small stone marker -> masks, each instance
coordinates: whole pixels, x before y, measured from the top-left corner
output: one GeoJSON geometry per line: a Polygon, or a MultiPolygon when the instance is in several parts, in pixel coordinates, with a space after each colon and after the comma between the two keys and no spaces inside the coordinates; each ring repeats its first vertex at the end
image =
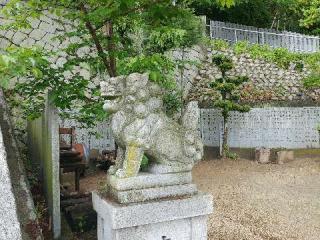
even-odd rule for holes
{"type": "Polygon", "coordinates": [[[283,151],[278,151],[277,154],[276,163],[279,164],[283,164],[294,160],[294,151],[289,151],[285,150],[283,151]]]}
{"type": "Polygon", "coordinates": [[[255,159],[258,163],[267,164],[265,163],[270,163],[270,149],[266,148],[257,148],[255,151],[255,159]]]}

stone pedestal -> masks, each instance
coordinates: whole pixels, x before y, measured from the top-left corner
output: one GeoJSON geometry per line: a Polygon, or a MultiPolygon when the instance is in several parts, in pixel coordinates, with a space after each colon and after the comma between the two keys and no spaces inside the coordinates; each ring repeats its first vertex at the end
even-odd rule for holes
{"type": "Polygon", "coordinates": [[[120,179],[113,176],[108,176],[108,193],[103,195],[93,191],[93,205],[98,214],[98,240],[207,240],[207,217],[213,210],[212,196],[211,195],[198,192],[195,185],[191,183],[191,172],[183,172],[181,173],[155,174],[151,173],[140,173],[137,177],[120,179]]]}
{"type": "Polygon", "coordinates": [[[191,172],[183,172],[179,173],[156,174],[148,173],[140,173],[136,177],[120,179],[112,175],[108,177],[107,181],[109,194],[115,201],[119,203],[124,204],[154,200],[171,197],[193,195],[197,193],[197,189],[195,185],[196,184],[192,184],[192,177],[191,172]]]}
{"type": "Polygon", "coordinates": [[[199,193],[190,197],[178,199],[164,200],[123,205],[102,197],[98,193],[93,193],[93,205],[98,214],[98,240],[175,240],[207,240],[207,217],[212,211],[212,197],[207,194],[203,194],[199,193]]]}

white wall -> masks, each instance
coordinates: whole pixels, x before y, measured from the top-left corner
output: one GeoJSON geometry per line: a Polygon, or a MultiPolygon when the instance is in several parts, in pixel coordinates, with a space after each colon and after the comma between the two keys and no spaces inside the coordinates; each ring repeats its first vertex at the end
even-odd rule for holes
{"type": "MultiPolygon", "coordinates": [[[[229,146],[237,148],[254,148],[258,147],[281,148],[290,148],[294,149],[305,148],[320,148],[319,137],[317,127],[320,122],[320,107],[299,107],[295,108],[279,107],[273,108],[253,108],[249,113],[242,113],[232,112],[229,121],[229,146]]],[[[219,147],[222,141],[223,120],[220,112],[215,109],[201,109],[201,116],[199,128],[205,146],[210,146],[219,147]]],[[[114,141],[108,121],[98,124],[97,128],[89,129],[76,128],[76,141],[79,143],[85,143],[90,149],[95,148],[100,150],[107,149],[114,149],[114,141]],[[99,132],[104,137],[98,138],[88,132],[99,132]]],[[[66,127],[77,126],[74,122],[68,121],[60,125],[66,127]]]]}
{"type": "MultiPolygon", "coordinates": [[[[100,150],[100,152],[103,150],[111,150],[115,148],[115,143],[111,132],[110,125],[109,121],[107,120],[97,123],[97,125],[93,128],[92,129],[88,128],[81,128],[81,125],[75,121],[70,119],[62,120],[60,118],[60,127],[68,128],[72,127],[76,127],[75,132],[75,142],[78,143],[84,144],[87,148],[92,149],[96,149],[100,150]]],[[[69,139],[66,139],[68,143],[69,139]]]]}
{"type": "MultiPolygon", "coordinates": [[[[313,107],[293,108],[279,107],[277,108],[253,108],[249,113],[239,113],[235,112],[231,114],[229,122],[229,146],[237,148],[253,148],[257,147],[280,148],[290,148],[294,149],[305,148],[320,148],[319,137],[317,127],[320,122],[320,107],[313,107]]],[[[202,109],[200,127],[202,138],[206,146],[219,146],[222,140],[222,117],[218,110],[211,109],[202,109]]]]}

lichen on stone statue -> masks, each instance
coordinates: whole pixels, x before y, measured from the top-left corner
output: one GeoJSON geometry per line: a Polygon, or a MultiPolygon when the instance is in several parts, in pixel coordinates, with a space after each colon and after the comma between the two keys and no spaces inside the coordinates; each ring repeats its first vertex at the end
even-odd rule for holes
{"type": "Polygon", "coordinates": [[[108,79],[101,84],[102,95],[106,97],[104,109],[111,114],[111,127],[113,134],[118,146],[116,165],[109,168],[109,174],[114,174],[120,178],[124,178],[137,176],[144,153],[150,161],[152,166],[156,166],[170,172],[171,170],[175,172],[190,171],[195,163],[201,159],[203,155],[203,145],[197,130],[200,113],[197,102],[190,102],[187,106],[184,114],[181,119],[181,124],[170,118],[165,114],[162,101],[163,91],[158,85],[150,81],[147,74],[142,74],[134,73],[127,76],[121,76],[108,79]]]}

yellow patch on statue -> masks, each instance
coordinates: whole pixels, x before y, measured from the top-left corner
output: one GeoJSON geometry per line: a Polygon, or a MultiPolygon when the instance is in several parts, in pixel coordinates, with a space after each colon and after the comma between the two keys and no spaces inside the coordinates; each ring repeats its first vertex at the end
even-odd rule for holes
{"type": "Polygon", "coordinates": [[[127,164],[126,173],[127,177],[135,176],[137,169],[137,168],[139,164],[138,153],[138,147],[132,144],[133,145],[129,145],[127,151],[128,151],[127,160],[127,164]]]}

